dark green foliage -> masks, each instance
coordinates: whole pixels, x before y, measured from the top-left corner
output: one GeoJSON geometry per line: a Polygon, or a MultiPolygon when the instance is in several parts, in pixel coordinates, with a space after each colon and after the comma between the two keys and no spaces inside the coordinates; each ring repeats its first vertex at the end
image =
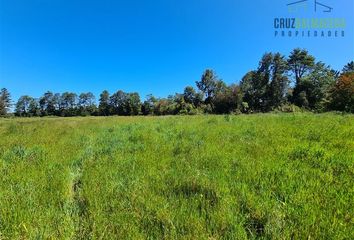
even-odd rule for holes
{"type": "Polygon", "coordinates": [[[141,104],[140,97],[138,93],[126,93],[120,90],[119,90],[110,97],[110,104],[112,111],[113,114],[126,116],[135,115],[139,115],[141,112],[141,104]]]}
{"type": "Polygon", "coordinates": [[[103,116],[107,116],[110,115],[110,96],[108,91],[106,90],[104,90],[100,95],[98,110],[99,111],[99,115],[103,116]]]}
{"type": "Polygon", "coordinates": [[[240,83],[241,90],[243,93],[243,99],[244,103],[247,103],[247,107],[250,108],[254,109],[256,105],[257,101],[256,96],[257,90],[255,87],[257,82],[257,78],[258,76],[256,71],[250,71],[243,77],[240,83]]]}
{"type": "Polygon", "coordinates": [[[195,108],[196,107],[200,107],[202,105],[203,101],[203,94],[199,92],[196,92],[194,88],[190,86],[188,86],[184,89],[183,98],[184,96],[184,101],[189,104],[193,104],[195,108]]]}
{"type": "Polygon", "coordinates": [[[278,53],[274,54],[270,53],[266,53],[262,58],[256,71],[252,71],[246,74],[243,78],[240,84],[241,85],[241,89],[244,95],[242,100],[248,104],[249,108],[253,111],[269,111],[274,109],[280,106],[286,102],[286,94],[289,80],[286,74],[288,67],[285,57],[278,53]]]}
{"type": "Polygon", "coordinates": [[[15,112],[16,116],[25,117],[39,116],[40,110],[39,111],[39,106],[35,99],[27,95],[20,97],[16,105],[15,112]]]}
{"type": "Polygon", "coordinates": [[[8,112],[8,111],[11,106],[11,96],[9,92],[6,88],[2,88],[0,92],[0,116],[5,116],[8,112]]]}
{"type": "Polygon", "coordinates": [[[132,93],[127,94],[126,105],[126,115],[134,116],[135,115],[139,115],[141,112],[141,103],[139,94],[136,92],[132,93]]]}
{"type": "Polygon", "coordinates": [[[61,96],[61,100],[60,98],[61,104],[60,102],[61,107],[60,112],[61,116],[74,116],[77,114],[77,110],[78,102],[77,94],[69,92],[64,92],[61,96]]]}
{"type": "Polygon", "coordinates": [[[112,113],[116,115],[124,115],[126,112],[125,106],[127,99],[127,94],[124,92],[120,90],[110,96],[110,105],[112,109],[112,113]]]}
{"type": "Polygon", "coordinates": [[[267,109],[269,110],[277,108],[286,103],[287,99],[286,100],[286,96],[288,89],[289,80],[286,74],[287,74],[288,67],[285,56],[284,56],[279,53],[277,53],[273,55],[271,68],[271,79],[267,92],[267,109]]]}
{"type": "Polygon", "coordinates": [[[271,78],[271,71],[273,59],[273,57],[272,53],[267,53],[265,54],[264,54],[259,64],[258,70],[257,71],[252,82],[252,86],[254,94],[252,97],[254,98],[253,103],[250,107],[257,111],[266,111],[268,107],[268,91],[271,78]]]}
{"type": "Polygon", "coordinates": [[[306,108],[306,92],[304,92],[301,86],[301,82],[303,79],[303,77],[310,73],[315,65],[315,59],[313,56],[309,55],[307,50],[295,49],[291,52],[291,53],[288,60],[289,69],[292,73],[295,85],[292,95],[292,99],[291,97],[292,102],[300,106],[305,106],[306,108]]]}
{"type": "Polygon", "coordinates": [[[314,67],[315,63],[315,59],[313,56],[309,55],[307,50],[303,50],[298,48],[292,51],[290,55],[288,60],[289,70],[292,72],[295,79],[295,83],[298,84],[304,75],[305,75],[314,67]]]}
{"type": "MultiPolygon", "coordinates": [[[[319,112],[335,110],[353,112],[353,99],[352,74],[354,70],[354,61],[348,63],[343,69],[341,73],[321,62],[315,63],[315,58],[305,50],[295,48],[287,58],[279,53],[265,53],[260,61],[257,69],[249,72],[242,78],[239,84],[227,84],[217,77],[214,71],[210,69],[205,70],[200,80],[196,82],[198,92],[191,86],[186,86],[182,94],[177,93],[166,98],[157,98],[152,95],[147,95],[146,100],[142,102],[138,93],[127,93],[121,90],[111,95],[105,90],[100,95],[98,107],[95,102],[95,96],[91,93],[81,93],[78,97],[75,93],[67,92],[61,94],[48,91],[38,100],[25,95],[19,99],[15,112],[17,116],[93,116],[98,115],[102,116],[117,115],[125,116],[144,115],[168,115],[185,114],[192,115],[202,113],[222,114],[279,111],[291,112],[308,110],[319,112]],[[292,85],[288,76],[292,76],[292,85]]],[[[2,89],[0,96],[0,115],[6,115],[11,104],[10,95],[6,89],[2,89]]]]}
{"type": "Polygon", "coordinates": [[[29,117],[36,116],[41,116],[41,113],[40,108],[38,102],[38,100],[36,99],[31,99],[29,105],[29,110],[28,108],[29,115],[28,115],[29,117]]]}
{"type": "Polygon", "coordinates": [[[296,105],[310,109],[315,110],[324,110],[326,103],[326,98],[328,97],[329,91],[335,82],[335,77],[329,66],[327,66],[320,62],[314,66],[312,71],[308,75],[302,79],[300,81],[296,87],[296,90],[298,93],[297,97],[294,98],[296,105]]]}
{"type": "Polygon", "coordinates": [[[217,92],[212,102],[214,110],[215,113],[222,114],[226,114],[231,113],[241,108],[242,100],[242,95],[240,87],[237,85],[233,85],[229,86],[225,86],[217,92]]]}
{"type": "Polygon", "coordinates": [[[178,113],[177,106],[177,102],[173,101],[175,100],[175,97],[171,95],[167,98],[164,98],[158,99],[155,105],[154,110],[154,115],[174,115],[178,113]]]}
{"type": "Polygon", "coordinates": [[[154,109],[156,105],[157,101],[157,100],[154,96],[150,94],[150,95],[147,96],[146,99],[142,105],[142,114],[145,115],[150,115],[154,113],[154,109]]]}
{"type": "Polygon", "coordinates": [[[345,65],[342,71],[344,74],[347,73],[353,73],[354,71],[354,61],[349,62],[346,66],[345,65]]]}
{"type": "Polygon", "coordinates": [[[40,109],[41,113],[42,116],[55,115],[56,113],[56,107],[54,107],[58,104],[57,101],[60,100],[56,98],[52,92],[48,91],[49,92],[44,93],[43,98],[42,96],[39,100],[40,109]]]}
{"type": "Polygon", "coordinates": [[[204,95],[205,99],[205,103],[208,104],[213,100],[211,99],[215,96],[217,89],[217,85],[219,80],[213,70],[209,69],[207,69],[203,74],[200,81],[197,81],[196,84],[198,88],[204,95]]]}
{"type": "Polygon", "coordinates": [[[86,93],[82,93],[79,95],[78,106],[79,115],[84,116],[95,115],[96,113],[96,111],[95,96],[90,92],[86,93]]]}

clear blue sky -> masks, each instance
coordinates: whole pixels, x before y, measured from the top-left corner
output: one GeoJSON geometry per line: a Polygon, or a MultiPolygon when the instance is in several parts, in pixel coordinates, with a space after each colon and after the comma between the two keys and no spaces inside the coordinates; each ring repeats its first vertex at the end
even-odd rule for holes
{"type": "Polygon", "coordinates": [[[274,0],[270,1],[256,0],[116,0],[0,0],[0,87],[5,87],[9,89],[15,101],[21,95],[27,94],[39,98],[47,89],[54,92],[73,91],[77,93],[91,91],[98,97],[99,93],[105,89],[113,92],[119,89],[126,91],[138,91],[143,98],[150,93],[160,97],[183,91],[184,86],[193,85],[199,79],[205,68],[213,68],[226,83],[238,82],[246,72],[257,67],[260,57],[267,51],[278,51],[287,55],[295,47],[306,48],[320,60],[339,70],[347,63],[354,59],[354,11],[353,0],[321,0],[335,9],[330,15],[310,13],[312,17],[322,17],[326,16],[346,18],[347,24],[345,38],[286,38],[282,39],[274,37],[273,21],[274,17],[284,17],[289,16],[286,5],[290,0],[274,0]]]}

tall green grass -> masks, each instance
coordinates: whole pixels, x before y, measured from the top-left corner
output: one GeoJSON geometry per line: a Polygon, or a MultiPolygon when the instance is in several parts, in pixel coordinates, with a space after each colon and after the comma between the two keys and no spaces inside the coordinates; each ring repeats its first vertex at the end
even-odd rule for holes
{"type": "Polygon", "coordinates": [[[354,239],[354,115],[272,114],[259,115],[223,116],[123,117],[15,119],[0,119],[0,239],[354,239]]]}

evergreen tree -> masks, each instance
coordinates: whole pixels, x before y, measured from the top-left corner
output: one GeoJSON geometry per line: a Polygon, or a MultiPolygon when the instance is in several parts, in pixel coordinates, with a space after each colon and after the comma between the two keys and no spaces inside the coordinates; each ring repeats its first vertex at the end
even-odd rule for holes
{"type": "Polygon", "coordinates": [[[9,92],[6,88],[2,88],[0,91],[0,116],[3,116],[7,114],[11,105],[11,96],[9,92]]]}

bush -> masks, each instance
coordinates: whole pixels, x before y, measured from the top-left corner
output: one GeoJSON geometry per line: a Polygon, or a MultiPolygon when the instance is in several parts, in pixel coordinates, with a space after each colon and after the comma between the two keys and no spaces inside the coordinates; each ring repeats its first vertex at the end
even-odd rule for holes
{"type": "Polygon", "coordinates": [[[299,107],[293,104],[285,104],[283,105],[282,105],[276,108],[274,111],[277,112],[294,113],[299,112],[306,112],[305,109],[299,107]]]}

